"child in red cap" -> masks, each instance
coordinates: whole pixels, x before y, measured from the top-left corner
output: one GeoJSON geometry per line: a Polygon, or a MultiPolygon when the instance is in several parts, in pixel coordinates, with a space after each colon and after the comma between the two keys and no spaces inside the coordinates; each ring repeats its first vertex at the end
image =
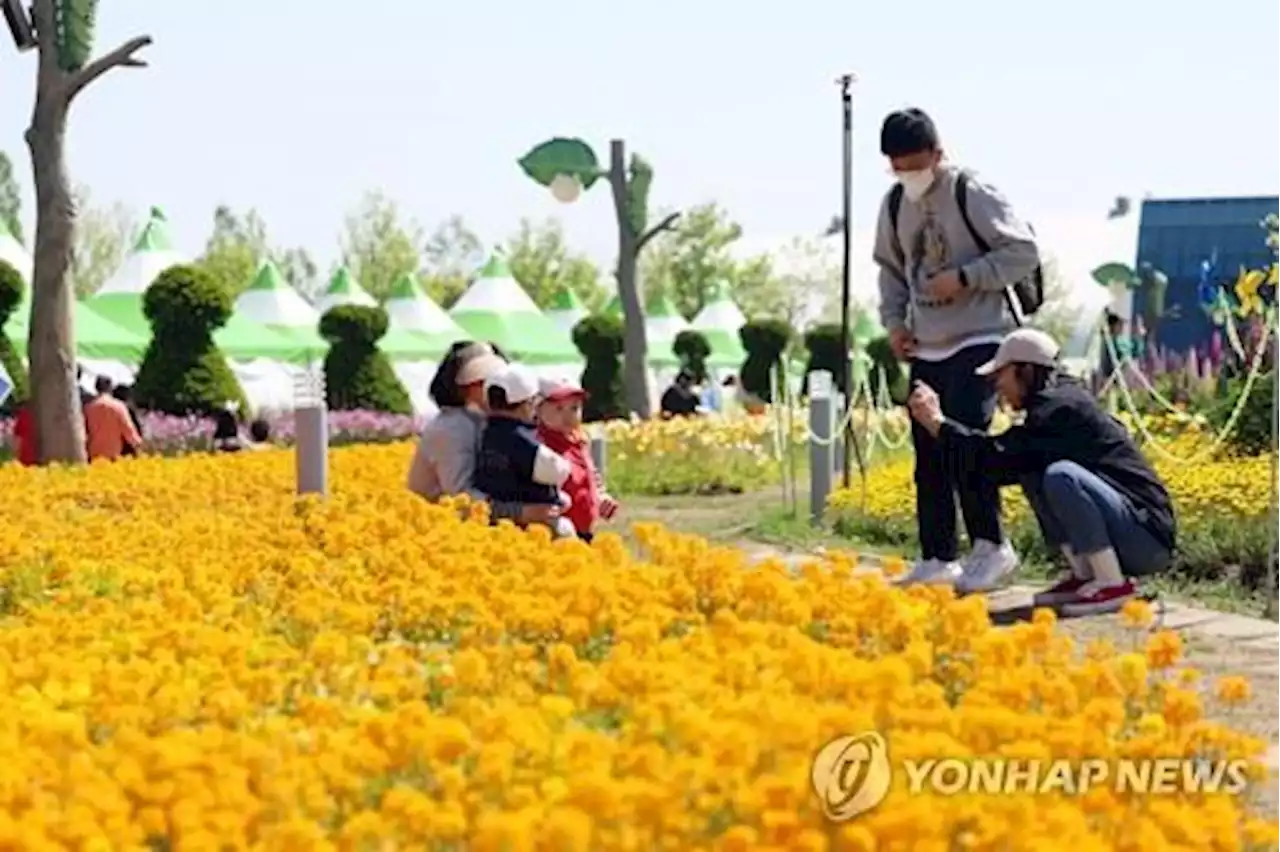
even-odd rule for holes
{"type": "Polygon", "coordinates": [[[561,489],[569,501],[561,516],[570,520],[580,539],[591,542],[597,518],[607,520],[613,517],[619,507],[618,502],[605,493],[603,484],[591,458],[589,440],[582,428],[583,403],[588,395],[577,382],[567,378],[540,380],[540,402],[537,410],[538,438],[548,448],[570,462],[571,472],[561,489]]]}

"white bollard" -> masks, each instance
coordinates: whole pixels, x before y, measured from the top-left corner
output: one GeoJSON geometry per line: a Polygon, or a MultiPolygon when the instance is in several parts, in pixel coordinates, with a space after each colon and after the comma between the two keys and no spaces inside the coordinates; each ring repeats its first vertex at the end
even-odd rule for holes
{"type": "Polygon", "coordinates": [[[604,481],[606,474],[606,468],[607,450],[606,439],[603,434],[593,434],[590,439],[589,449],[592,461],[601,480],[604,481]]]}
{"type": "Polygon", "coordinates": [[[329,433],[323,373],[318,369],[312,369],[295,383],[295,450],[297,493],[327,495],[329,433]]]}
{"type": "Polygon", "coordinates": [[[831,490],[834,470],[834,430],[835,424],[832,374],[825,371],[815,371],[809,375],[810,437],[810,472],[811,486],[810,505],[811,523],[815,526],[821,526],[826,503],[831,490]]]}

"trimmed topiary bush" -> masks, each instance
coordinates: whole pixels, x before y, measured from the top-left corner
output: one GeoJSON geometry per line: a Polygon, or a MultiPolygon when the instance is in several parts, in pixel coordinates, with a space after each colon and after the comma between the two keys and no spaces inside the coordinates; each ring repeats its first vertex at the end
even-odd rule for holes
{"type": "Polygon", "coordinates": [[[687,329],[678,333],[673,342],[672,351],[680,360],[682,369],[691,372],[696,382],[701,383],[706,382],[709,376],[706,364],[706,360],[712,351],[706,338],[701,332],[691,329],[687,329]]]}
{"type": "MultiPolygon", "coordinates": [[[[1244,455],[1257,455],[1267,452],[1272,444],[1272,422],[1275,409],[1276,382],[1274,372],[1264,371],[1257,377],[1244,404],[1234,429],[1225,442],[1232,449],[1244,455]]],[[[1246,378],[1235,378],[1228,383],[1224,401],[1212,409],[1209,418],[1215,430],[1221,431],[1240,402],[1246,382],[1246,378]]]]}
{"type": "Polygon", "coordinates": [[[801,392],[803,397],[808,395],[809,374],[818,371],[826,371],[832,373],[834,385],[841,393],[845,393],[846,372],[843,366],[843,351],[840,324],[822,324],[812,328],[804,335],[804,344],[809,353],[801,392]]]}
{"type": "Polygon", "coordinates": [[[143,409],[177,415],[196,414],[207,416],[231,403],[244,410],[245,398],[236,378],[213,339],[214,332],[226,324],[232,313],[233,301],[225,284],[200,267],[178,264],[166,270],[149,286],[143,298],[143,310],[152,328],[152,339],[144,355],[134,386],[134,401],[143,409]]]}
{"type": "Polygon", "coordinates": [[[324,364],[327,404],[331,410],[348,410],[363,409],[405,415],[412,414],[412,404],[408,393],[396,375],[388,358],[377,347],[377,343],[388,331],[388,318],[384,308],[353,305],[339,305],[326,312],[319,322],[319,333],[330,345],[324,364]]]}
{"type": "Polygon", "coordinates": [[[621,319],[611,315],[598,314],[586,317],[575,325],[572,332],[573,343],[585,358],[585,366],[581,378],[582,387],[590,394],[584,403],[583,419],[586,423],[627,417],[621,359],[624,348],[624,331],[621,319]]]}
{"type": "Polygon", "coordinates": [[[741,369],[740,381],[745,391],[765,402],[773,402],[771,393],[770,374],[775,367],[779,368],[779,385],[785,394],[785,375],[781,374],[782,358],[792,338],[792,329],[786,322],[774,319],[749,322],[740,328],[738,334],[747,355],[741,369]]]}
{"type": "Polygon", "coordinates": [[[10,394],[0,406],[0,413],[9,414],[25,403],[28,397],[28,385],[26,368],[4,330],[9,319],[21,303],[25,285],[19,272],[9,264],[0,259],[0,362],[9,376],[13,385],[10,394]]]}

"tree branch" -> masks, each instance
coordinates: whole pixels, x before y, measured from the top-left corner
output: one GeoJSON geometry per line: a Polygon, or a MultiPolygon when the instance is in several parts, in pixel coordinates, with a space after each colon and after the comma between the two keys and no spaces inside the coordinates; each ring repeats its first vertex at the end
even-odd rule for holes
{"type": "Polygon", "coordinates": [[[660,233],[666,231],[673,230],[676,223],[682,214],[677,211],[667,216],[639,237],[636,244],[636,253],[639,254],[646,244],[660,233]]]}
{"type": "Polygon", "coordinates": [[[146,67],[146,62],[134,56],[135,53],[153,43],[152,36],[142,35],[131,39],[110,52],[91,62],[70,76],[67,88],[67,98],[68,104],[81,91],[99,77],[115,67],[146,67]]]}

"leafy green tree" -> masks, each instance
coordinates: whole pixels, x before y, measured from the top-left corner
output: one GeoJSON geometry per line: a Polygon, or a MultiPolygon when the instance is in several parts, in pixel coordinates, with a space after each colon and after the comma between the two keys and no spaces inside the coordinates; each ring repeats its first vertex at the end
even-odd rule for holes
{"type": "Polygon", "coordinates": [[[78,211],[70,276],[76,298],[85,298],[96,292],[122,264],[130,248],[137,229],[136,218],[132,211],[118,201],[107,207],[94,206],[88,186],[80,185],[73,192],[73,199],[78,211]]]}
{"type": "Polygon", "coordinates": [[[548,308],[561,288],[571,291],[580,299],[589,312],[597,311],[606,301],[606,294],[600,283],[600,270],[587,256],[573,253],[568,249],[561,224],[552,218],[539,223],[522,218],[518,233],[507,242],[506,251],[512,273],[540,308],[548,308]]]}
{"type": "Polygon", "coordinates": [[[213,231],[197,264],[226,285],[233,300],[249,286],[262,263],[269,259],[273,261],[287,282],[306,296],[314,296],[318,286],[317,267],[310,255],[303,248],[273,249],[269,241],[265,222],[255,208],[239,215],[226,205],[219,205],[214,212],[213,231]]]}
{"type": "Polygon", "coordinates": [[[24,242],[20,217],[21,207],[21,194],[14,172],[12,162],[4,151],[0,151],[0,224],[4,227],[20,242],[24,242]]]}
{"type": "Polygon", "coordinates": [[[460,216],[454,215],[440,224],[426,240],[423,246],[419,278],[427,295],[447,310],[465,291],[476,268],[484,259],[483,245],[479,237],[468,227],[460,216]]]}
{"type": "Polygon", "coordinates": [[[774,269],[773,260],[765,253],[741,259],[732,251],[743,235],[742,226],[732,219],[724,208],[713,202],[689,209],[672,229],[657,236],[642,261],[642,279],[647,297],[667,296],[683,316],[690,319],[708,302],[720,284],[725,285],[730,296],[748,316],[787,318],[791,300],[774,269]]]}
{"type": "Polygon", "coordinates": [[[411,220],[403,220],[395,202],[379,191],[372,191],[365,194],[359,205],[347,215],[341,245],[343,260],[361,286],[378,301],[384,300],[404,273],[418,273],[422,248],[426,240],[420,226],[411,220]]]}

